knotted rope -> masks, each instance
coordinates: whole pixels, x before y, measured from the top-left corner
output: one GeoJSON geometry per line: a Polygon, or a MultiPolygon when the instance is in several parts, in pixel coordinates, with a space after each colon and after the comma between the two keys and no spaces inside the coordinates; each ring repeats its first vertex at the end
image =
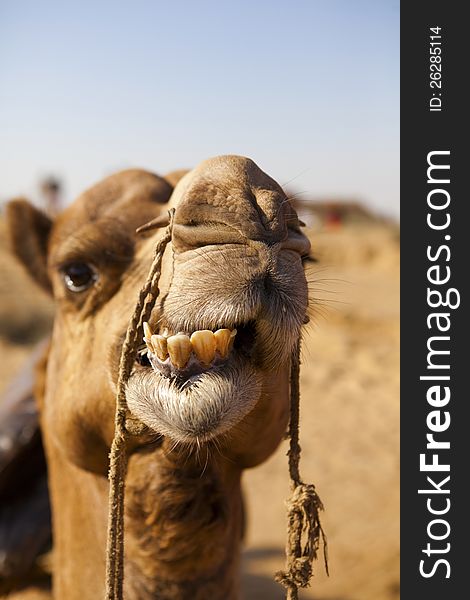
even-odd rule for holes
{"type": "MultiPolygon", "coordinates": [[[[106,563],[106,600],[123,600],[124,562],[124,508],[125,480],[127,469],[127,438],[134,433],[126,422],[128,414],[125,392],[143,332],[143,322],[148,321],[159,294],[158,286],[164,252],[172,236],[174,213],[174,208],[169,213],[169,223],[163,236],[156,245],[153,261],[146,281],[140,292],[136,306],[128,327],[121,355],[117,388],[115,420],[115,432],[110,454],[109,478],[110,482],[106,563]]],[[[288,454],[290,475],[292,483],[292,496],[288,503],[288,537],[286,551],[286,570],[276,573],[275,579],[287,588],[287,600],[298,600],[298,587],[307,587],[312,574],[312,562],[317,556],[321,539],[323,543],[325,566],[328,573],[326,539],[320,523],[319,512],[324,508],[313,486],[302,482],[299,471],[300,452],[299,437],[299,414],[300,392],[299,387],[300,365],[300,341],[296,345],[291,362],[290,385],[291,392],[290,403],[291,412],[289,425],[290,447],[288,454]],[[302,537],[307,539],[302,547],[302,537]]]]}
{"type": "Polygon", "coordinates": [[[327,542],[320,520],[319,512],[324,509],[323,505],[315,489],[315,485],[305,483],[301,480],[299,467],[301,448],[299,442],[300,392],[300,340],[294,349],[291,361],[290,386],[290,414],[289,431],[290,445],[288,453],[289,470],[292,494],[287,503],[288,514],[286,556],[286,570],[277,572],[274,579],[283,585],[287,592],[287,600],[298,600],[298,587],[307,587],[313,572],[312,563],[317,557],[318,549],[322,541],[325,569],[328,575],[327,542]]]}

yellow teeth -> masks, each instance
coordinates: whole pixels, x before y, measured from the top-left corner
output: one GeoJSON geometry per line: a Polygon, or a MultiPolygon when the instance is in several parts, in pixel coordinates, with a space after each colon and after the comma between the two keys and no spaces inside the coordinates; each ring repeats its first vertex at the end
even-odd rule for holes
{"type": "Polygon", "coordinates": [[[148,323],[149,322],[144,322],[143,325],[144,336],[149,340],[150,340],[153,333],[148,323]]]}
{"type": "Polygon", "coordinates": [[[216,346],[215,337],[212,331],[208,330],[201,330],[194,332],[191,336],[191,343],[194,351],[200,361],[207,365],[211,363],[215,356],[216,346]]]}
{"type": "Polygon", "coordinates": [[[151,352],[154,352],[153,346],[151,342],[152,333],[153,333],[150,327],[147,322],[144,322],[143,325],[144,336],[144,340],[146,343],[151,352]]]}
{"type": "Polygon", "coordinates": [[[159,360],[163,362],[169,357],[174,366],[179,369],[183,369],[187,364],[192,352],[194,352],[199,361],[207,366],[211,364],[215,357],[217,351],[219,356],[223,359],[227,358],[233,347],[235,337],[237,333],[237,329],[219,329],[214,333],[209,330],[201,330],[194,332],[191,336],[181,333],[168,337],[168,330],[164,330],[162,335],[154,334],[147,322],[143,322],[144,336],[144,340],[150,352],[158,357],[159,360]]]}
{"type": "Polygon", "coordinates": [[[178,334],[167,338],[167,348],[171,361],[175,367],[181,369],[185,367],[189,359],[192,349],[191,342],[188,336],[183,334],[178,334]]]}
{"type": "Polygon", "coordinates": [[[226,358],[233,347],[234,339],[236,335],[237,331],[236,329],[232,330],[226,329],[218,329],[214,334],[215,341],[217,350],[222,358],[226,358]]]}
{"type": "Polygon", "coordinates": [[[167,338],[161,335],[155,334],[151,336],[151,343],[154,349],[157,356],[161,361],[165,361],[168,356],[168,349],[167,338]]]}

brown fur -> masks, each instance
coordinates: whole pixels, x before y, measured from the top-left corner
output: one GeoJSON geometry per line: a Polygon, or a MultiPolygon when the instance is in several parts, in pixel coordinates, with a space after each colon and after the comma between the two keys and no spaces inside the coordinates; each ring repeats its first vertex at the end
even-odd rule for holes
{"type": "Polygon", "coordinates": [[[233,599],[238,598],[238,563],[243,517],[240,481],[243,469],[259,464],[275,450],[285,432],[289,405],[289,355],[298,338],[307,306],[307,291],[300,258],[310,247],[281,188],[249,159],[229,156],[211,159],[180,179],[172,196],[169,181],[143,171],[127,171],[111,176],[81,196],[53,224],[24,201],[11,202],[8,211],[13,247],[22,262],[43,287],[50,287],[58,305],[40,411],[48,463],[53,512],[54,546],[54,597],[71,600],[103,597],[104,585],[108,455],[114,431],[115,392],[118,363],[127,323],[150,264],[158,233],[134,234],[136,228],[166,211],[168,206],[176,206],[174,237],[163,263],[161,294],[150,323],[156,329],[166,326],[173,332],[250,325],[250,346],[236,351],[226,367],[218,369],[219,379],[216,387],[210,371],[200,378],[216,394],[210,412],[203,395],[192,394],[187,401],[188,414],[199,423],[195,430],[185,431],[185,422],[175,425],[181,399],[177,386],[169,389],[166,403],[153,395],[166,384],[151,368],[137,365],[129,382],[128,403],[135,415],[149,426],[149,433],[133,441],[130,451],[126,504],[125,596],[127,600],[204,598],[233,599]],[[90,289],[76,294],[64,287],[63,267],[73,261],[91,264],[99,277],[90,289]]]}

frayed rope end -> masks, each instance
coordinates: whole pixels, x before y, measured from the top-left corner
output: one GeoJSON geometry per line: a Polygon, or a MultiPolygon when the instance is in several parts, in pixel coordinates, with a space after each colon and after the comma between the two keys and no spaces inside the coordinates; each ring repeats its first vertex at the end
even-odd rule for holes
{"type": "Polygon", "coordinates": [[[313,560],[317,559],[318,551],[322,544],[325,569],[328,576],[327,540],[321,525],[319,514],[324,508],[322,503],[315,489],[315,485],[299,483],[295,488],[291,497],[287,502],[288,514],[288,536],[286,552],[287,559],[286,570],[277,572],[274,579],[289,590],[295,590],[299,587],[304,588],[308,586],[313,573],[313,560]],[[302,537],[305,541],[302,546],[302,537]]]}

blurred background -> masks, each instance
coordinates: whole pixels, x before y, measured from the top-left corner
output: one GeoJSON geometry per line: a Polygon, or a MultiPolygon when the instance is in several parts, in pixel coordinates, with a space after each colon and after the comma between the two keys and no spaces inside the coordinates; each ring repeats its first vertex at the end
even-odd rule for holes
{"type": "MultiPolygon", "coordinates": [[[[109,1],[72,3],[55,1],[2,0],[0,8],[0,206],[15,196],[25,196],[51,214],[56,214],[92,183],[115,171],[130,167],[143,167],[161,174],[179,168],[188,168],[213,155],[231,153],[248,156],[287,189],[301,217],[307,225],[317,263],[307,271],[315,313],[303,346],[301,439],[303,479],[314,482],[326,508],[323,520],[329,543],[330,578],[325,575],[320,561],[310,587],[300,597],[321,600],[391,600],[399,596],[398,314],[399,301],[399,3],[393,0],[217,1],[109,1]]],[[[245,598],[275,599],[284,597],[271,575],[282,566],[285,537],[285,499],[289,494],[285,443],[267,463],[244,476],[250,522],[243,566],[245,598]]],[[[54,309],[49,299],[31,285],[6,248],[4,224],[0,216],[0,392],[5,390],[35,345],[50,329],[54,309]]],[[[47,573],[47,559],[39,569],[47,573]]]]}

